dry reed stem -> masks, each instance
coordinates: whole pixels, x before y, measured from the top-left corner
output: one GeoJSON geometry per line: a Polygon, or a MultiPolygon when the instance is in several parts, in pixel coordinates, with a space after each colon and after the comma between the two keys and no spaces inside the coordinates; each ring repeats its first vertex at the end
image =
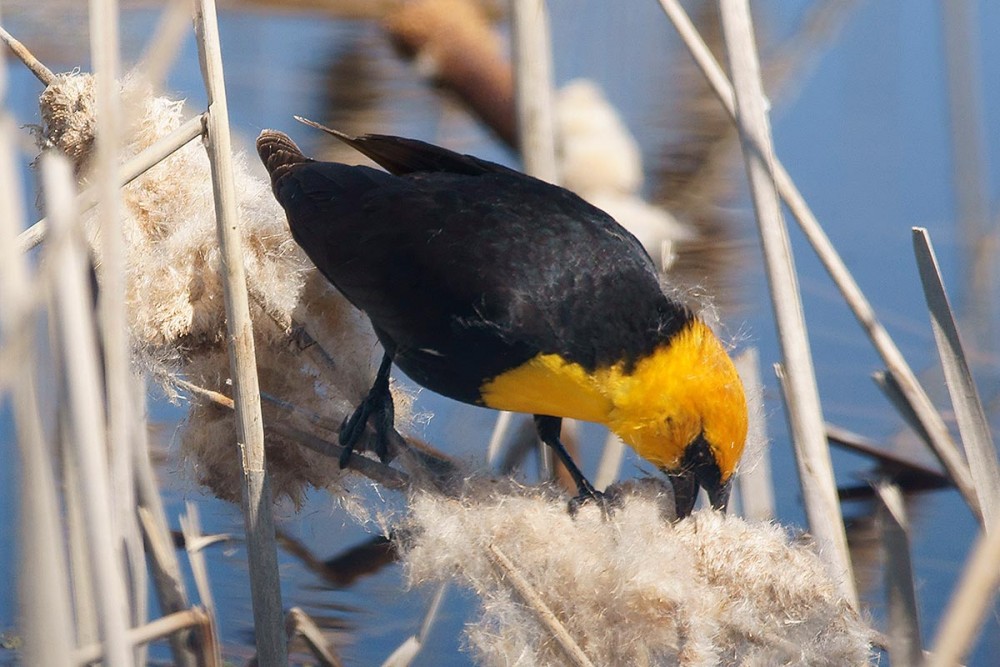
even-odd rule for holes
{"type": "Polygon", "coordinates": [[[333,648],[327,641],[320,629],[306,612],[298,607],[293,607],[288,612],[285,622],[286,635],[289,642],[296,636],[301,636],[305,641],[321,667],[343,667],[343,663],[333,648]]]}
{"type": "Polygon", "coordinates": [[[447,582],[441,582],[437,588],[427,608],[419,630],[416,634],[409,637],[382,663],[381,667],[408,667],[423,648],[429,633],[436,619],[448,587],[447,582]]]}
{"type": "MultiPolygon", "coordinates": [[[[206,624],[207,616],[204,610],[196,607],[167,615],[138,627],[130,628],[127,633],[127,642],[134,647],[147,644],[158,639],[174,634],[186,629],[202,627],[206,624]]],[[[104,648],[101,644],[91,644],[77,649],[73,653],[73,664],[84,665],[100,661],[105,655],[104,648]]]]}
{"type": "MultiPolygon", "coordinates": [[[[954,481],[973,513],[979,515],[977,500],[968,467],[940,415],[892,339],[877,318],[873,309],[779,159],[775,157],[770,166],[774,169],[772,174],[779,193],[854,315],[891,373],[927,437],[927,443],[954,481]]],[[[732,86],[718,63],[677,0],[660,0],[661,6],[675,27],[691,54],[730,116],[735,119],[735,104],[732,86]]]]}
{"type": "Polygon", "coordinates": [[[952,152],[953,182],[955,191],[958,235],[967,260],[961,263],[967,312],[984,314],[980,322],[972,322],[971,339],[976,349],[989,349],[995,340],[995,321],[987,316],[997,305],[996,262],[998,239],[995,229],[990,229],[990,186],[987,147],[989,143],[985,132],[980,45],[982,41],[978,11],[972,2],[946,2],[941,8],[947,88],[952,140],[949,144],[952,152]]]}
{"type": "MultiPolygon", "coordinates": [[[[120,179],[119,186],[126,185],[196,138],[204,134],[207,114],[203,114],[190,119],[179,127],[124,163],[119,170],[120,179]]],[[[20,252],[26,252],[43,242],[47,233],[47,220],[44,217],[18,235],[17,244],[20,252]]],[[[91,187],[78,194],[76,205],[80,214],[85,212],[97,204],[97,188],[91,187]]]]}
{"type": "Polygon", "coordinates": [[[182,533],[188,558],[201,604],[212,618],[216,616],[214,600],[209,582],[207,567],[200,542],[204,539],[201,533],[200,515],[196,504],[191,501],[185,501],[186,511],[179,519],[182,533]]]}
{"type": "Polygon", "coordinates": [[[927,230],[922,228],[913,228],[913,243],[922,285],[947,386],[962,439],[983,517],[983,527],[989,531],[1000,518],[1000,465],[980,396],[965,356],[960,336],[942,280],[935,254],[927,230]]]}
{"type": "Polygon", "coordinates": [[[190,32],[193,6],[192,0],[169,0],[162,10],[154,33],[147,44],[139,61],[138,68],[156,90],[163,87],[171,68],[175,63],[183,42],[190,32]]]}
{"type": "Polygon", "coordinates": [[[238,224],[230,132],[215,4],[214,0],[199,0],[196,6],[195,23],[199,54],[209,102],[207,141],[215,198],[217,227],[223,260],[223,279],[230,365],[234,391],[237,438],[243,472],[242,507],[245,521],[256,644],[260,663],[267,667],[287,664],[287,649],[282,631],[283,615],[272,510],[273,502],[266,462],[263,428],[253,335],[238,224]]]}
{"type": "MultiPolygon", "coordinates": [[[[172,541],[164,534],[154,513],[141,504],[137,509],[139,519],[144,531],[152,576],[161,609],[168,614],[177,613],[188,608],[189,604],[172,541]]],[[[181,632],[170,634],[169,639],[174,662],[179,667],[194,667],[197,663],[196,657],[189,647],[188,637],[181,632]]]]}
{"type": "MultiPolygon", "coordinates": [[[[92,573],[90,562],[83,494],[79,477],[75,472],[78,467],[74,451],[63,444],[59,452],[60,476],[63,487],[63,505],[65,509],[66,532],[68,540],[68,558],[70,570],[70,583],[73,602],[73,617],[75,621],[76,641],[78,645],[96,642],[100,639],[92,573]]],[[[60,422],[65,424],[67,411],[65,394],[61,394],[57,408],[60,422]]],[[[58,379],[65,375],[61,370],[54,375],[58,379]]]]}
{"type": "MultiPolygon", "coordinates": [[[[98,201],[99,238],[101,262],[98,268],[100,283],[99,314],[104,370],[108,448],[113,509],[112,524],[116,539],[128,569],[126,584],[130,600],[130,622],[132,626],[142,625],[147,619],[147,572],[141,536],[134,511],[136,506],[131,435],[135,410],[131,379],[130,356],[125,300],[125,281],[124,240],[121,224],[121,196],[118,171],[119,136],[123,114],[120,99],[119,14],[116,0],[90,0],[90,43],[94,73],[95,116],[94,177],[98,201]]],[[[137,650],[136,663],[145,663],[145,646],[137,650]]]]}
{"type": "MultiPolygon", "coordinates": [[[[0,349],[18,349],[8,365],[17,381],[11,385],[11,404],[20,456],[20,505],[18,523],[19,625],[26,642],[21,656],[25,664],[52,665],[69,664],[71,652],[72,624],[64,540],[60,517],[59,497],[51,460],[51,447],[44,436],[35,381],[36,344],[33,291],[38,289],[37,282],[33,284],[26,259],[16,248],[15,237],[23,221],[22,196],[16,172],[13,120],[5,110],[0,110],[0,304],[0,349]]],[[[0,101],[6,97],[6,65],[4,54],[0,52],[0,101]]]]}
{"type": "MultiPolygon", "coordinates": [[[[189,600],[182,576],[180,566],[170,533],[166,516],[149,453],[148,429],[143,428],[136,436],[134,449],[136,480],[137,514],[145,539],[146,551],[149,556],[149,567],[161,611],[166,614],[182,611],[190,606],[189,600]]],[[[178,667],[192,667],[198,662],[184,633],[174,633],[169,637],[174,663],[178,667]]],[[[137,377],[134,383],[136,396],[146,396],[145,382],[137,377]]],[[[143,425],[147,421],[143,415],[143,425]]]]}
{"type": "Polygon", "coordinates": [[[593,663],[557,617],[505,553],[497,545],[489,544],[486,555],[498,574],[521,598],[528,608],[532,610],[539,622],[546,627],[563,650],[571,663],[580,667],[594,667],[593,663]]]}
{"type": "MultiPolygon", "coordinates": [[[[548,12],[544,0],[513,0],[510,4],[515,103],[518,146],[525,173],[553,184],[558,184],[559,177],[556,157],[551,45],[548,12]]],[[[540,443],[540,474],[545,479],[552,478],[553,464],[551,453],[547,447],[540,443]]],[[[502,412],[498,420],[504,417],[502,412]]]]}
{"type": "Polygon", "coordinates": [[[936,634],[930,654],[923,664],[929,667],[950,667],[959,663],[969,651],[976,635],[990,609],[991,603],[1000,587],[1000,521],[985,534],[981,534],[968,561],[956,590],[946,608],[936,634]]]}
{"type": "Polygon", "coordinates": [[[920,624],[910,551],[909,526],[903,497],[898,486],[880,479],[873,486],[881,502],[878,512],[878,518],[880,530],[888,614],[889,655],[893,665],[917,667],[922,659],[920,624]]]}
{"type": "Polygon", "coordinates": [[[829,449],[826,441],[822,413],[792,253],[778,195],[769,174],[773,172],[774,154],[748,0],[720,0],[721,19],[734,85],[739,130],[755,210],[786,377],[785,398],[809,527],[817,542],[817,549],[827,562],[832,575],[846,598],[857,608],[857,597],[829,449]]]}
{"type": "Polygon", "coordinates": [[[773,483],[770,461],[770,450],[766,427],[766,421],[764,403],[764,388],[761,380],[759,355],[756,348],[751,347],[742,351],[734,361],[744,385],[750,416],[747,443],[750,448],[759,447],[759,450],[747,452],[752,456],[749,460],[745,452],[737,480],[740,490],[739,497],[742,507],[742,514],[746,519],[756,521],[772,521],[775,516],[775,505],[773,483]]]}
{"type": "Polygon", "coordinates": [[[618,480],[625,451],[625,444],[617,435],[609,431],[606,437],[597,469],[593,479],[594,487],[601,492],[618,480]]]}
{"type": "Polygon", "coordinates": [[[559,178],[555,149],[555,127],[553,103],[552,63],[548,12],[544,0],[511,0],[512,55],[514,71],[518,142],[525,173],[548,182],[558,184],[559,178]]]}
{"type": "Polygon", "coordinates": [[[486,461],[491,468],[495,465],[500,454],[502,445],[510,431],[511,426],[513,422],[514,413],[507,411],[500,411],[494,424],[488,443],[486,461]]]}
{"type": "Polygon", "coordinates": [[[109,495],[110,484],[103,423],[104,407],[100,398],[103,394],[97,361],[99,357],[88,285],[86,251],[78,227],[72,168],[63,156],[47,152],[42,159],[42,176],[46,207],[53,227],[54,242],[49,246],[46,260],[61,267],[54,277],[56,311],[55,318],[65,375],[69,425],[66,447],[73,452],[75,464],[68,474],[77,474],[86,528],[86,540],[102,637],[106,650],[106,662],[113,667],[128,665],[132,662],[126,637],[128,605],[116,536],[108,519],[114,512],[109,495]]]}

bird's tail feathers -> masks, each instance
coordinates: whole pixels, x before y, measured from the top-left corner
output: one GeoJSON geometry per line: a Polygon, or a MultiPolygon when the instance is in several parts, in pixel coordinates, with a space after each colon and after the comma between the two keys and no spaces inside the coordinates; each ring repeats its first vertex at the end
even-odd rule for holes
{"type": "Polygon", "coordinates": [[[288,171],[294,165],[310,162],[312,160],[306,157],[291,138],[280,131],[266,129],[261,132],[256,142],[257,151],[271,178],[272,189],[276,188],[279,181],[288,171]]]}

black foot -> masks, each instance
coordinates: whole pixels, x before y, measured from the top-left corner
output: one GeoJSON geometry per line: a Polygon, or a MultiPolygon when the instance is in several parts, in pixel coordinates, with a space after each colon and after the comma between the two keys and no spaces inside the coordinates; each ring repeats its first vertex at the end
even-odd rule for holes
{"type": "Polygon", "coordinates": [[[366,397],[350,417],[343,422],[339,435],[339,441],[343,448],[339,461],[340,468],[345,468],[352,454],[365,434],[367,425],[371,423],[375,431],[374,450],[383,463],[388,463],[392,459],[392,454],[405,446],[405,441],[394,427],[394,407],[388,381],[391,358],[386,354],[380,367],[374,384],[366,397]]]}

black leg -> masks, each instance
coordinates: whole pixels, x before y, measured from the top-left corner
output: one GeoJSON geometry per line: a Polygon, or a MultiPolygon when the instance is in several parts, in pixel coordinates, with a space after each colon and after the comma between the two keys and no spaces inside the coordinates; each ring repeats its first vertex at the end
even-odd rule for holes
{"type": "Polygon", "coordinates": [[[578,488],[578,500],[599,499],[602,494],[598,493],[578,468],[561,442],[560,437],[562,419],[557,417],[535,415],[534,418],[537,432],[541,440],[552,449],[571,475],[578,488]]]}
{"type": "Polygon", "coordinates": [[[697,498],[699,487],[694,473],[689,470],[672,471],[665,471],[673,489],[677,519],[682,519],[690,515],[694,508],[697,498]]]}
{"type": "Polygon", "coordinates": [[[345,467],[358,443],[365,433],[367,425],[370,419],[375,430],[375,452],[383,462],[388,462],[393,446],[403,446],[403,440],[394,427],[394,407],[389,385],[392,358],[387,352],[383,358],[372,387],[366,397],[349,418],[345,419],[339,434],[339,440],[344,449],[339,459],[340,467],[345,467]]]}

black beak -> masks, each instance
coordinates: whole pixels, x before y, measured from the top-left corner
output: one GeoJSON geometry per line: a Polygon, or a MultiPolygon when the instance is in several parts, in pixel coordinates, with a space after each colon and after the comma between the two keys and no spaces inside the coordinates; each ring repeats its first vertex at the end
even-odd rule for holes
{"type": "Polygon", "coordinates": [[[685,518],[693,511],[699,487],[704,488],[714,509],[725,512],[727,507],[731,489],[731,479],[723,482],[720,468],[706,440],[700,435],[686,448],[680,469],[675,471],[666,471],[674,491],[677,519],[685,518]]]}

